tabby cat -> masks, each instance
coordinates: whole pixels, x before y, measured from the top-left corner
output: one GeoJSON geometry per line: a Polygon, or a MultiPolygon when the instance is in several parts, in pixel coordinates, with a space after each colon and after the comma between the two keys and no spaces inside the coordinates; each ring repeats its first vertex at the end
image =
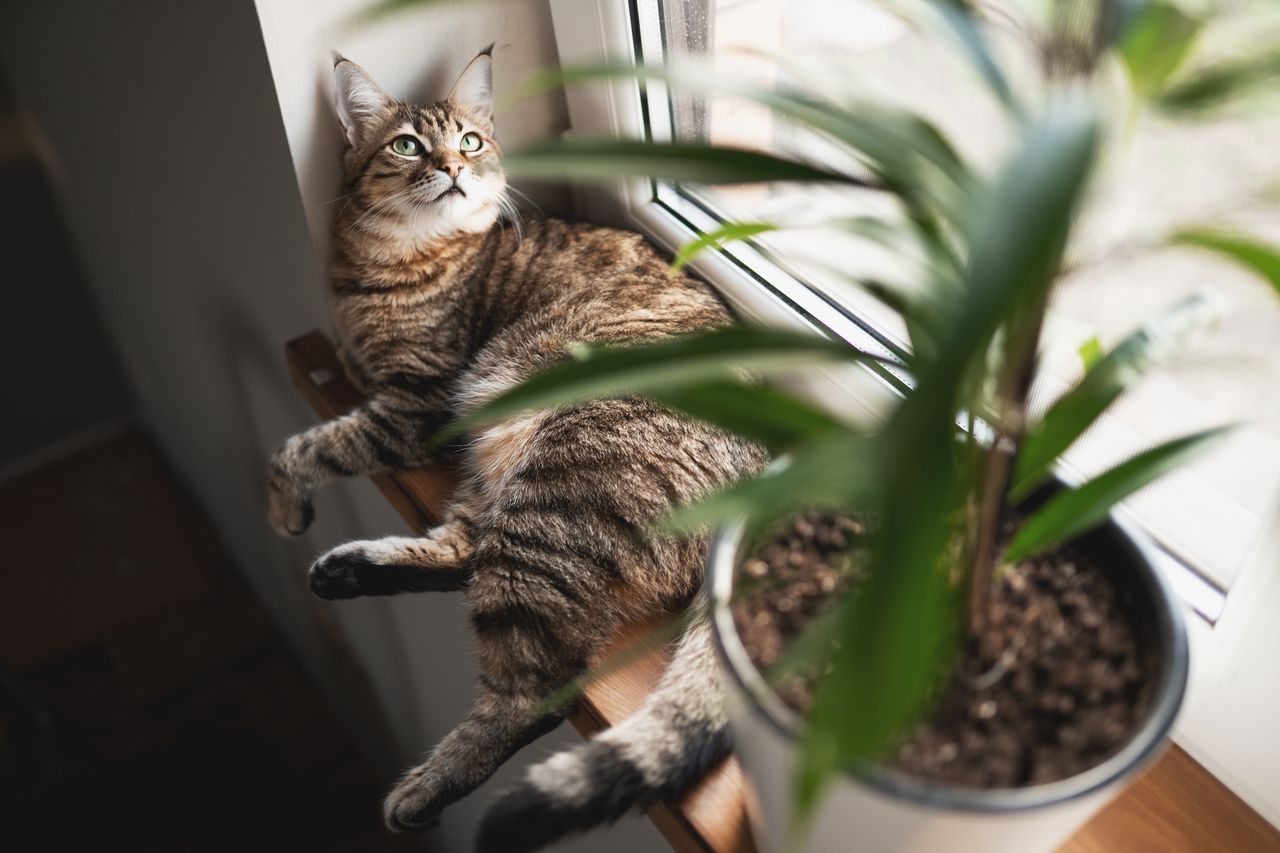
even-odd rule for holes
{"type": "MultiPolygon", "coordinates": [[[[281,534],[299,535],[312,520],[310,490],[332,479],[425,463],[427,442],[439,428],[533,373],[565,359],[572,341],[624,346],[724,326],[731,318],[711,288],[689,277],[667,275],[667,261],[643,237],[625,231],[547,219],[516,220],[494,135],[489,49],[471,60],[447,98],[428,107],[396,102],[356,64],[338,57],[334,68],[337,112],[347,141],[344,157],[347,204],[336,219],[330,311],[343,364],[369,398],[358,410],[290,438],[269,462],[269,519],[281,534]]],[[[461,451],[465,479],[439,525],[423,535],[350,542],[323,554],[310,569],[310,588],[326,600],[421,591],[463,590],[477,638],[480,685],[472,712],[386,797],[384,814],[390,828],[410,831],[431,826],[443,808],[477,788],[515,751],[558,724],[568,709],[546,710],[544,699],[580,674],[618,627],[687,605],[699,587],[706,539],[647,539],[641,532],[652,519],[761,467],[764,451],[641,399],[628,397],[527,414],[469,436],[461,451]]],[[[478,842],[481,850],[528,850],[681,792],[724,755],[728,747],[708,629],[687,628],[659,688],[636,715],[590,742],[537,764],[486,813],[478,842]]]]}

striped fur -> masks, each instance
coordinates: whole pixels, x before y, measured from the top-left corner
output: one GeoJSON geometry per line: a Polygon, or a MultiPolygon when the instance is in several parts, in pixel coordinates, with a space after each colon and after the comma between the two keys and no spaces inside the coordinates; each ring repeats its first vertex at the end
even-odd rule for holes
{"type": "MultiPolygon", "coordinates": [[[[349,144],[344,157],[348,198],[335,224],[330,305],[340,358],[369,399],[358,410],[289,439],[269,463],[270,519],[279,532],[296,536],[311,522],[311,490],[334,479],[424,463],[426,442],[438,428],[537,371],[565,359],[573,341],[623,346],[727,325],[729,313],[708,286],[686,276],[668,277],[666,259],[636,233],[547,219],[513,218],[489,105],[490,59],[486,50],[467,67],[449,99],[424,107],[393,102],[360,68],[342,59],[335,65],[339,112],[349,144]]],[[[764,451],[641,399],[627,398],[526,415],[473,434],[457,449],[467,476],[439,526],[424,535],[348,543],[322,556],[311,568],[311,588],[326,599],[427,590],[464,590],[475,634],[481,684],[472,712],[392,791],[385,804],[386,821],[395,830],[429,827],[443,808],[481,784],[516,750],[558,723],[566,709],[546,710],[542,700],[579,674],[617,628],[687,604],[700,582],[706,539],[648,539],[640,533],[652,519],[762,466],[764,451]]],[[[582,772],[563,777],[568,791],[603,773],[619,781],[603,818],[616,818],[619,809],[673,793],[723,748],[723,724],[705,679],[712,677],[695,654],[692,668],[667,677],[701,679],[693,706],[667,701],[680,691],[665,691],[637,720],[564,761],[582,772]],[[639,763],[634,777],[611,773],[619,756],[660,756],[659,767],[639,763]],[[635,733],[640,752],[626,752],[626,731],[635,733]]],[[[488,839],[504,838],[504,815],[523,814],[513,793],[487,825],[488,839]]],[[[565,831],[589,822],[570,796],[556,801],[565,831]]],[[[537,778],[538,797],[551,791],[547,773],[537,778]]],[[[545,825],[539,838],[557,834],[545,825]]]]}
{"type": "Polygon", "coordinates": [[[731,745],[718,682],[718,672],[710,627],[704,622],[689,627],[678,645],[673,660],[658,687],[636,714],[577,748],[556,754],[529,769],[517,784],[501,794],[482,820],[477,843],[478,853],[521,853],[536,850],[563,836],[613,822],[630,812],[676,796],[695,782],[727,755],[731,745]]]}

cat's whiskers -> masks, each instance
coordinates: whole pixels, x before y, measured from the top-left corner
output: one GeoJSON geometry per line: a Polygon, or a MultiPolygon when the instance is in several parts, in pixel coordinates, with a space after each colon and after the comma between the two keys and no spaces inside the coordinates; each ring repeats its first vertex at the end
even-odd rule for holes
{"type": "Polygon", "coordinates": [[[504,190],[508,193],[516,195],[540,214],[546,214],[538,203],[526,193],[508,184],[504,190]]]}
{"type": "Polygon", "coordinates": [[[369,208],[359,214],[344,234],[344,238],[350,236],[351,232],[368,220],[377,215],[381,215],[386,212],[392,207],[398,205],[402,202],[407,200],[417,192],[416,188],[412,186],[398,190],[387,197],[374,202],[369,208]]]}
{"type": "Polygon", "coordinates": [[[495,197],[495,202],[499,212],[498,223],[501,228],[504,219],[509,220],[516,234],[517,244],[523,243],[524,237],[523,224],[519,210],[513,201],[504,192],[495,197]]]}

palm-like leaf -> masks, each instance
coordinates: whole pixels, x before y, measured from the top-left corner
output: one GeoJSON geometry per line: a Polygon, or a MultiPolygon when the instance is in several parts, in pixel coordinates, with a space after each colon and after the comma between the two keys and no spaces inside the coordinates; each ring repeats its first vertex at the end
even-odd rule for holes
{"type": "Polygon", "coordinates": [[[1112,468],[1077,488],[1062,492],[1028,518],[1021,526],[1006,550],[1005,560],[1015,562],[1057,546],[1105,521],[1114,505],[1159,477],[1180,466],[1229,432],[1230,427],[1219,427],[1170,441],[1148,450],[1112,468]]]}
{"type": "Polygon", "coordinates": [[[945,331],[937,360],[924,365],[916,390],[909,394],[885,429],[879,464],[884,483],[882,498],[870,509],[883,523],[869,580],[851,599],[831,672],[820,686],[803,742],[804,772],[798,792],[800,813],[808,813],[832,771],[877,756],[906,723],[920,714],[954,644],[951,598],[944,570],[944,554],[955,533],[946,520],[956,518],[963,493],[954,427],[962,382],[1014,305],[1044,293],[1057,271],[1066,235],[1097,151],[1098,129],[1094,113],[1076,104],[1058,104],[1029,130],[1023,148],[1001,173],[973,231],[967,301],[945,331]]]}
{"type": "Polygon", "coordinates": [[[676,274],[700,253],[712,247],[718,248],[729,242],[739,241],[777,230],[779,226],[767,223],[749,223],[729,222],[700,236],[681,247],[672,262],[671,272],[676,274]]]}
{"type": "Polygon", "coordinates": [[[735,326],[712,332],[626,348],[580,346],[572,348],[577,358],[534,375],[448,427],[436,439],[437,443],[454,437],[478,425],[502,419],[526,410],[548,408],[606,397],[678,392],[680,388],[716,381],[737,380],[747,371],[770,373],[786,372],[819,364],[846,363],[876,358],[840,342],[812,334],[785,330],[735,326]]]}
{"type": "Polygon", "coordinates": [[[1182,115],[1193,115],[1206,112],[1240,97],[1260,91],[1280,80],[1280,49],[1273,45],[1267,52],[1257,55],[1212,65],[1184,75],[1155,98],[1154,106],[1167,112],[1182,115]]]}
{"type": "Polygon", "coordinates": [[[839,420],[795,396],[773,387],[721,380],[670,386],[650,391],[648,395],[657,402],[698,419],[721,427],[762,445],[777,455],[817,436],[833,433],[844,428],[839,420]]]}
{"type": "Polygon", "coordinates": [[[658,143],[639,140],[574,138],[561,141],[535,143],[503,155],[503,166],[510,174],[527,177],[575,178],[605,180],[629,176],[709,184],[781,181],[808,182],[829,182],[863,186],[867,183],[858,177],[750,150],[689,143],[658,143]]]}
{"type": "Polygon", "coordinates": [[[1144,100],[1158,96],[1186,58],[1202,28],[1202,21],[1188,14],[1177,5],[1167,0],[1144,0],[1135,20],[1130,24],[1121,42],[1120,53],[1135,92],[1144,100]]]}
{"type": "Polygon", "coordinates": [[[1251,237],[1214,229],[1198,228],[1185,230],[1173,236],[1173,242],[1206,250],[1225,258],[1254,273],[1268,283],[1280,296],[1280,248],[1251,237]]]}

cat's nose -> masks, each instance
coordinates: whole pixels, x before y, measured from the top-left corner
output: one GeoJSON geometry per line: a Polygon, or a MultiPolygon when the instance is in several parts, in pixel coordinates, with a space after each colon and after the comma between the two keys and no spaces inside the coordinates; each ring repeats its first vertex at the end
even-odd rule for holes
{"type": "Polygon", "coordinates": [[[457,178],[462,168],[462,164],[454,163],[445,163],[439,167],[439,171],[445,172],[450,178],[455,179],[457,178]]]}

